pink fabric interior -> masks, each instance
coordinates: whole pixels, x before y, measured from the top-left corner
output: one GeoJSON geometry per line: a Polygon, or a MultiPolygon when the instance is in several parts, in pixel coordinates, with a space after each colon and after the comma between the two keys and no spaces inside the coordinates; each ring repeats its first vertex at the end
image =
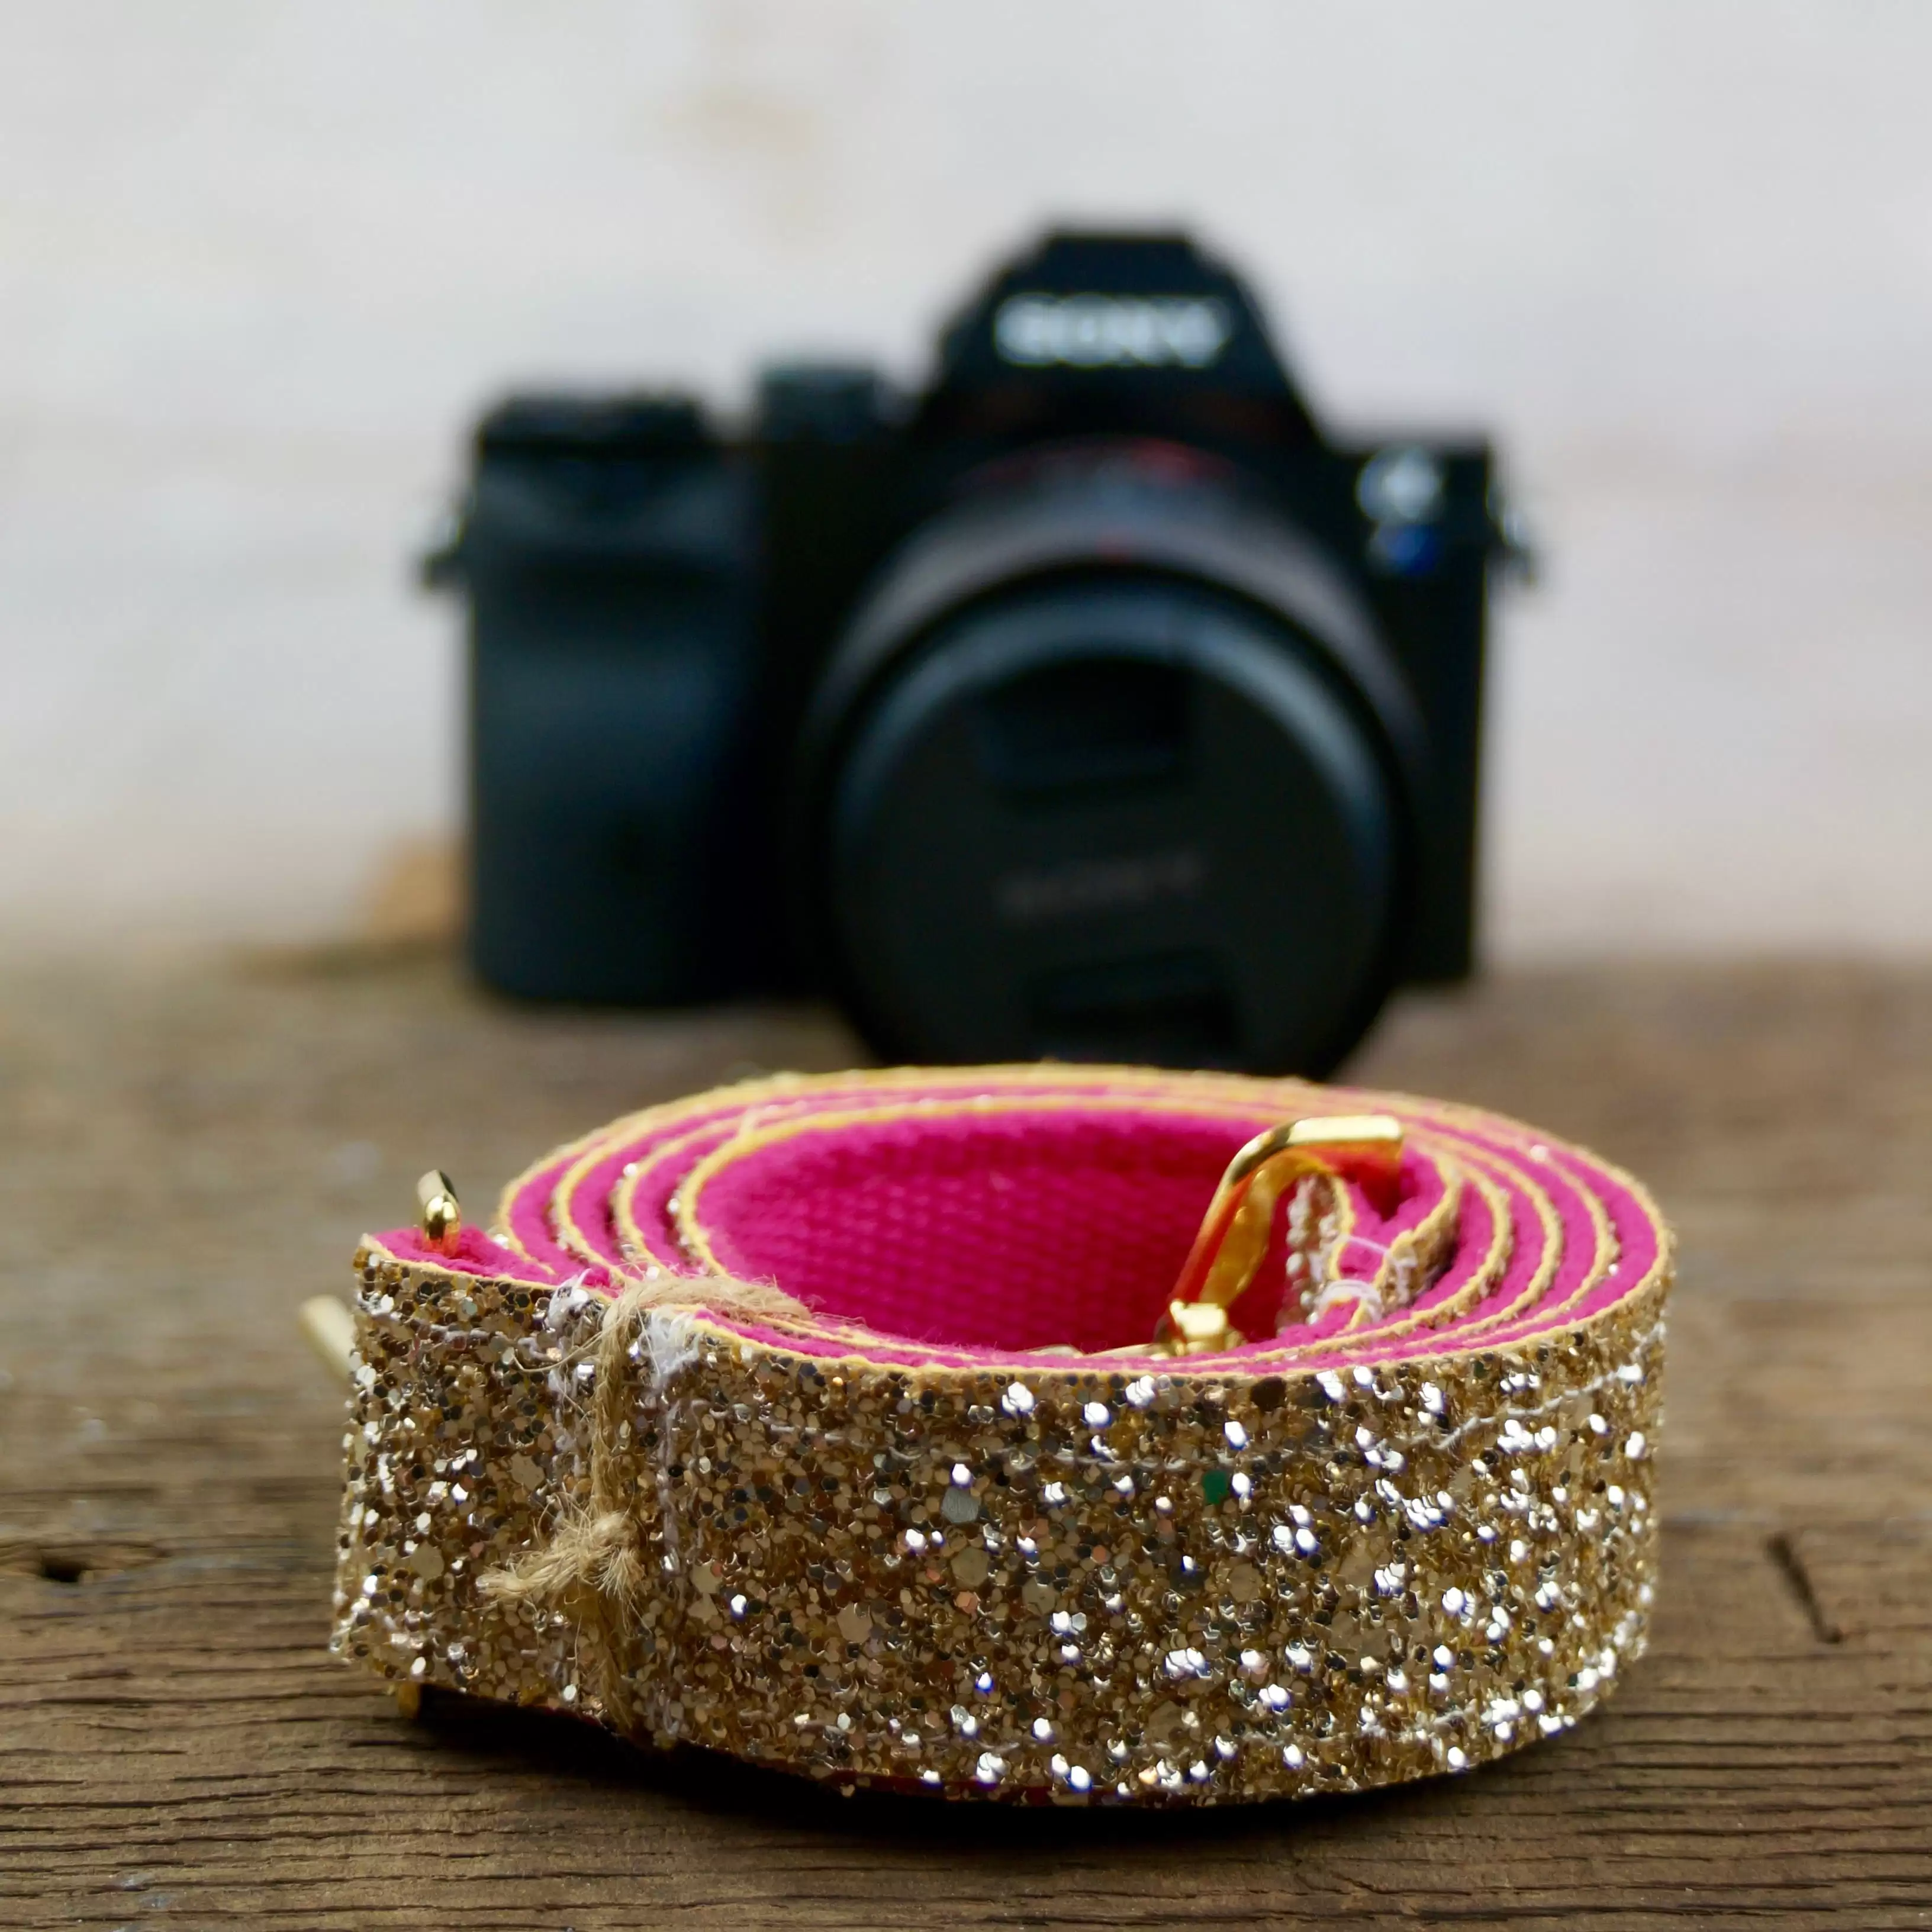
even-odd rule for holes
{"type": "MultiPolygon", "coordinates": [[[[679,1243],[674,1204],[680,1196],[726,1273],[774,1282],[826,1318],[860,1324],[880,1339],[866,1352],[886,1360],[962,1362],[1060,1346],[1090,1351],[1129,1347],[1150,1336],[1218,1178],[1235,1148],[1279,1114],[1197,1108],[1157,1094],[1129,1109],[1092,1103],[1094,1094],[1132,1097],[1132,1086],[1066,1071],[1060,1108],[1028,1109],[1025,1093],[975,1094],[946,1077],[893,1096],[827,1086],[748,1102],[730,1094],[646,1118],[602,1144],[566,1188],[577,1155],[560,1153],[528,1174],[506,1208],[506,1246],[466,1228],[453,1258],[432,1252],[412,1229],[380,1238],[400,1257],[544,1283],[570,1280],[609,1292],[641,1270],[702,1271],[679,1243]],[[758,1130],[700,1185],[692,1170],[748,1127],[758,1130]],[[612,1210],[621,1200],[634,1217],[640,1249],[623,1250],[612,1210]],[[894,1118],[818,1121],[855,1103],[894,1118]]],[[[1351,1363],[1514,1340],[1604,1306],[1645,1277],[1657,1259],[1658,1233],[1648,1210],[1614,1174],[1573,1149],[1529,1149],[1510,1124],[1414,1111],[1411,1119],[1498,1182],[1510,1216],[1509,1259],[1477,1301],[1460,1304],[1491,1244],[1490,1210],[1475,1187],[1465,1188],[1448,1268],[1412,1304],[1365,1322],[1345,1303],[1312,1324],[1275,1329],[1286,1294],[1283,1214],[1253,1288],[1234,1312],[1255,1354],[1290,1346],[1351,1363]],[[1525,1301],[1546,1253],[1532,1190],[1538,1190],[1562,1231],[1559,1263],[1532,1304],[1525,1301]],[[1612,1266],[1599,1254],[1592,1202],[1611,1224],[1612,1266]]],[[[1438,1204],[1445,1182],[1436,1154],[1412,1143],[1394,1196],[1378,1201],[1352,1187],[1356,1232],[1341,1258],[1344,1274],[1372,1278],[1390,1240],[1438,1204]]]]}
{"type": "MultiPolygon", "coordinates": [[[[733,1160],[709,1180],[691,1208],[726,1273],[780,1282],[815,1310],[899,1336],[968,1346],[1024,1349],[1068,1344],[1087,1352],[1130,1345],[1151,1336],[1222,1171],[1252,1130],[1249,1124],[1094,1110],[1031,1113],[910,1118],[791,1135],[733,1160]]],[[[1284,1291],[1282,1216],[1278,1216],[1264,1318],[1270,1333],[1284,1291]]],[[[1391,1225],[1362,1203],[1371,1238],[1387,1238],[1391,1225]]],[[[1416,1200],[1409,1198],[1390,1220],[1412,1220],[1416,1200]]]]}
{"type": "Polygon", "coordinates": [[[727,1167],[705,1187],[698,1210],[722,1266],[730,1274],[780,1281],[815,1309],[909,1338],[1022,1350],[1062,1344],[1097,1350],[1150,1335],[1215,1184],[1240,1137],[1214,1124],[1186,1124],[1156,1137],[1115,1116],[1075,1120],[1018,1115],[862,1126],[782,1141],[727,1167]]]}

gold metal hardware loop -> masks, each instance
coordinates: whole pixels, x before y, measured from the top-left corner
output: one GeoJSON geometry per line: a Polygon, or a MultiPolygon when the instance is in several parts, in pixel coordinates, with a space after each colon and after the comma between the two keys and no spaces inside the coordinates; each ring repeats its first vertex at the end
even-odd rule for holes
{"type": "Polygon", "coordinates": [[[1227,1312],[1247,1289],[1267,1249],[1275,1209],[1284,1192],[1306,1175],[1367,1169],[1393,1179],[1402,1156],[1402,1123],[1390,1114],[1360,1114],[1303,1118],[1258,1135],[1236,1153],[1218,1184],[1156,1331],[1155,1346],[1174,1356],[1219,1352],[1240,1346],[1245,1338],[1230,1324],[1227,1312]]]}

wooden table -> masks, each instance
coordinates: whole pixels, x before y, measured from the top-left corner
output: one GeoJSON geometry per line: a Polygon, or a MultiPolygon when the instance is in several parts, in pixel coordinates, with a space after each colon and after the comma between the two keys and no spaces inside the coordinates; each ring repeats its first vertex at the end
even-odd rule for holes
{"type": "Polygon", "coordinates": [[[1664,1448],[1665,1580],[1652,1651],[1600,1714],[1481,1774],[1351,1801],[1180,1816],[1039,1813],[836,1796],[700,1756],[637,1754],[569,1722],[434,1701],[419,1723],[325,1654],[340,1397],[296,1335],[298,1302],[345,1281],[357,1233],[408,1217],[416,1172],[442,1163],[478,1205],[532,1152],[625,1108],[758,1066],[835,1066],[855,1051],[832,1020],[806,1012],[608,1018],[508,1010],[472,994],[440,960],[347,954],[268,962],[0,967],[0,1923],[93,1926],[994,1928],[1508,1923],[1520,1928],[1932,1923],[1932,972],[1865,969],[1618,970],[1494,977],[1470,994],[1407,1004],[1352,1071],[1364,1079],[1486,1102],[1592,1144],[1650,1179],[1684,1236],[1664,1448]]]}

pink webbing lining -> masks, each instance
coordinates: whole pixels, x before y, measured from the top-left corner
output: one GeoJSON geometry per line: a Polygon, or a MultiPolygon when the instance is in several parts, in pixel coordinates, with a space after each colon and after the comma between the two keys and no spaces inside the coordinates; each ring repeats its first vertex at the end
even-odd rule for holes
{"type": "Polygon", "coordinates": [[[1648,1281],[1663,1256],[1659,1220],[1636,1184],[1606,1165],[1496,1117],[1427,1102],[1226,1077],[1045,1067],[851,1076],[730,1088],[634,1116],[540,1162],[506,1196],[500,1241],[466,1229],[458,1256],[438,1256],[411,1229],[379,1238],[396,1256],[548,1286],[568,1281],[610,1294],[638,1277],[722,1274],[775,1284],[838,1332],[820,1336],[725,1324],[788,1349],[921,1366],[983,1362],[1045,1349],[1120,1350],[1148,1340],[1216,1180],[1232,1154],[1251,1136],[1292,1115],[1384,1108],[1403,1118],[1409,1141],[1394,1202],[1378,1203],[1349,1186],[1350,1235],[1327,1250],[1327,1293],[1305,1319],[1289,1290],[1286,1206],[1256,1282],[1234,1313],[1249,1340],[1228,1364],[1340,1366],[1515,1341],[1595,1313],[1648,1281]],[[1455,1227],[1438,1274],[1391,1288],[1390,1251],[1455,1195],[1455,1227]]]}

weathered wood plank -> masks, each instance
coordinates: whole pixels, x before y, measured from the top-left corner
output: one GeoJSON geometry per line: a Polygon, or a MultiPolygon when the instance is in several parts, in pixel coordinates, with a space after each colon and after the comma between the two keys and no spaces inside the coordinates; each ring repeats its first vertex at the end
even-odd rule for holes
{"type": "Polygon", "coordinates": [[[1923,1393],[1932,1368],[1932,974],[1821,969],[1519,976],[1400,1013],[1358,1071],[1362,1078],[1482,1100],[1593,1143],[1651,1179],[1687,1237],[1664,1454],[1666,1581],[1652,1654],[1587,1724],[1476,1776],[1349,1802],[1188,1816],[1127,1817],[837,1797],[696,1754],[640,1755],[570,1723],[446,1702],[416,1724],[323,1654],[339,1412],[292,1324],[302,1297],[337,1284],[356,1233],[407,1212],[413,1174],[437,1160],[480,1202],[532,1150],[602,1118],[752,1063],[838,1065],[852,1050],[834,1024],[806,1014],[628,1019],[537,1015],[490,1005],[433,964],[325,978],[151,967],[0,974],[0,1924],[482,1928],[1314,1925],[1923,1924],[1932,1920],[1932,1454],[1923,1393]]]}

